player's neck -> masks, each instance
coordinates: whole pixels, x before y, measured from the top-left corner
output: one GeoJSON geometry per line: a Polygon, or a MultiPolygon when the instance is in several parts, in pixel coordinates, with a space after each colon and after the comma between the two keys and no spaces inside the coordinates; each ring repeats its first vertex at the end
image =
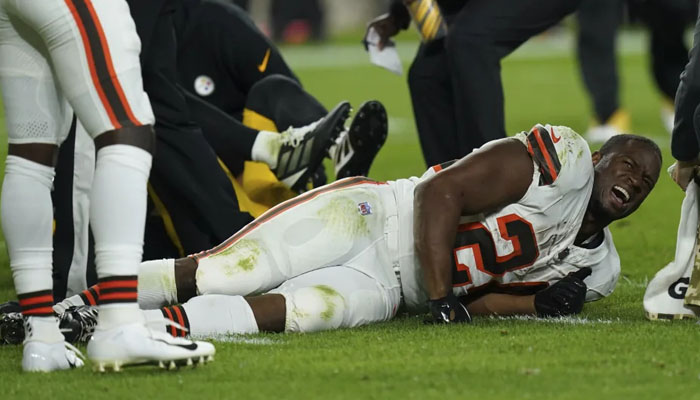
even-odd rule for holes
{"type": "Polygon", "coordinates": [[[596,234],[603,230],[610,222],[602,222],[602,218],[597,218],[589,209],[584,216],[583,220],[576,237],[574,244],[579,245],[596,234]]]}

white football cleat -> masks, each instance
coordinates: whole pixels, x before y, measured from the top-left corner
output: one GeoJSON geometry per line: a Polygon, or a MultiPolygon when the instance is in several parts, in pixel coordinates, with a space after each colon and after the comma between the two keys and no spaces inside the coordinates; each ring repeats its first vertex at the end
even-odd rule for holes
{"type": "Polygon", "coordinates": [[[152,364],[165,368],[174,369],[180,366],[205,363],[213,360],[215,349],[211,343],[195,341],[174,337],[167,333],[150,329],[142,323],[131,323],[104,330],[98,326],[87,346],[88,357],[94,364],[93,369],[100,372],[110,369],[118,372],[122,367],[131,365],[152,364]]]}
{"type": "Polygon", "coordinates": [[[65,342],[47,343],[35,340],[31,340],[24,343],[22,365],[23,371],[36,372],[46,372],[76,368],[81,367],[84,365],[80,351],[70,344],[65,342]]]}
{"type": "Polygon", "coordinates": [[[586,132],[585,137],[586,141],[590,143],[603,143],[614,136],[624,133],[612,125],[597,125],[599,126],[592,127],[586,132]]]}

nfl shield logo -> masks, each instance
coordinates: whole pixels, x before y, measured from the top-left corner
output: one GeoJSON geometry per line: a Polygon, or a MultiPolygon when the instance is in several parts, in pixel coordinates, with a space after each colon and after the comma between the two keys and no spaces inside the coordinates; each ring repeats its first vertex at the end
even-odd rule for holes
{"type": "Polygon", "coordinates": [[[364,216],[367,215],[371,214],[371,208],[370,204],[366,202],[363,202],[358,204],[358,207],[360,214],[364,216]]]}

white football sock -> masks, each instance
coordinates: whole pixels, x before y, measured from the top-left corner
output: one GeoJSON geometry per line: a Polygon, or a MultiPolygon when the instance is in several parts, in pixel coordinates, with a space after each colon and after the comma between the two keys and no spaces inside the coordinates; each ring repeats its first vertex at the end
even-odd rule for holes
{"type": "Polygon", "coordinates": [[[175,265],[175,259],[162,259],[142,262],[139,269],[138,278],[138,299],[139,307],[144,310],[157,309],[163,306],[177,303],[177,292],[174,269],[175,265]]]}
{"type": "Polygon", "coordinates": [[[25,324],[25,342],[36,340],[47,343],[52,343],[63,342],[65,339],[59,329],[57,317],[53,316],[48,317],[28,317],[25,324]]]}
{"type": "Polygon", "coordinates": [[[223,335],[257,333],[259,329],[252,310],[250,306],[242,296],[214,295],[195,296],[187,302],[181,305],[166,307],[159,310],[143,310],[148,325],[153,328],[158,325],[174,336],[183,336],[184,332],[174,327],[163,324],[163,317],[171,320],[188,329],[190,334],[196,337],[214,337],[223,335]]]}
{"type": "MultiPolygon", "coordinates": [[[[136,277],[141,262],[146,210],[147,193],[146,188],[152,157],[147,151],[134,146],[117,144],[104,147],[97,152],[96,165],[91,195],[90,218],[95,240],[95,254],[97,271],[100,281],[110,277],[136,277]]],[[[141,321],[142,317],[135,298],[133,302],[118,302],[105,298],[105,293],[101,290],[100,299],[100,313],[98,319],[99,326],[104,329],[123,323],[141,321]]]]}
{"type": "Polygon", "coordinates": [[[52,273],[52,235],[53,211],[50,191],[53,183],[54,169],[18,156],[8,155],[5,168],[5,177],[2,187],[1,218],[16,290],[18,294],[50,290],[53,286],[52,273]]]}
{"type": "Polygon", "coordinates": [[[247,301],[241,296],[213,295],[195,296],[182,305],[188,317],[190,334],[196,336],[211,336],[231,334],[239,334],[258,333],[259,329],[253,312],[247,301]]]}
{"type": "Polygon", "coordinates": [[[252,160],[266,163],[271,169],[275,169],[277,166],[279,151],[281,147],[280,142],[280,134],[275,132],[267,131],[259,131],[254,142],[251,152],[251,158],[252,160]]]}
{"type": "Polygon", "coordinates": [[[95,306],[98,304],[99,296],[99,288],[96,285],[84,290],[80,293],[67,298],[55,304],[53,307],[54,312],[59,316],[65,312],[69,308],[75,306],[81,306],[86,305],[95,306]]]}

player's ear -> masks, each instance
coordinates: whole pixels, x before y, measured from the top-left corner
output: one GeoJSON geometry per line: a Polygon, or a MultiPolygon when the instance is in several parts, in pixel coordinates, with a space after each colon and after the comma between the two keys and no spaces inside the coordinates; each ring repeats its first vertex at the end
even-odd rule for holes
{"type": "Polygon", "coordinates": [[[599,162],[602,157],[601,153],[598,151],[596,151],[592,153],[592,160],[594,167],[599,162]]]}

